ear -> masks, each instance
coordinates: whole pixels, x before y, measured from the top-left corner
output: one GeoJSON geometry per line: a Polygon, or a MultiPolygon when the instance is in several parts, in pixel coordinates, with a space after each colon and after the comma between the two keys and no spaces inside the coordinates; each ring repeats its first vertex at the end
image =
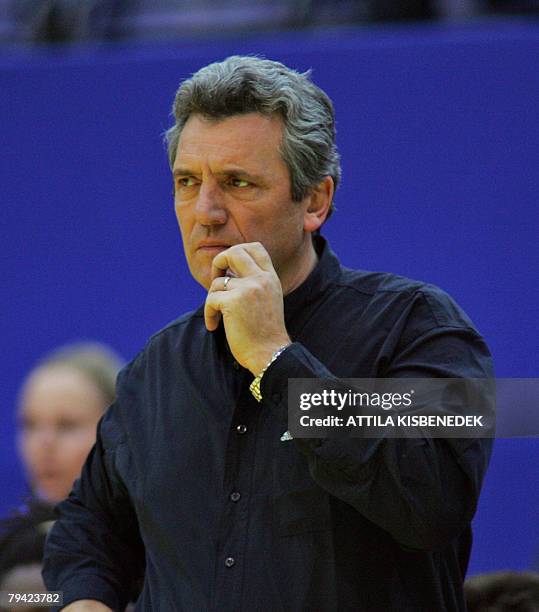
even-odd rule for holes
{"type": "Polygon", "coordinates": [[[310,193],[305,197],[304,228],[305,232],[311,233],[319,229],[326,219],[332,202],[334,191],[334,183],[332,177],[326,176],[318,185],[311,189],[310,193]]]}

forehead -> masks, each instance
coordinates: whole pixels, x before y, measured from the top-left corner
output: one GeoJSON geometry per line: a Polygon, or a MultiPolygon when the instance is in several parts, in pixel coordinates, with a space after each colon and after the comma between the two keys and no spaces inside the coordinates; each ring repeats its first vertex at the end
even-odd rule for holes
{"type": "Polygon", "coordinates": [[[204,161],[248,165],[255,164],[282,163],[281,146],[283,127],[282,119],[277,115],[268,116],[257,113],[242,114],[219,120],[209,119],[197,114],[191,116],[186,123],[180,135],[174,167],[188,163],[194,163],[204,161]]]}
{"type": "Polygon", "coordinates": [[[19,409],[26,414],[47,415],[51,412],[59,412],[66,411],[73,416],[81,410],[92,410],[97,407],[100,411],[106,402],[96,384],[76,368],[64,364],[58,365],[42,366],[32,372],[24,385],[22,391],[19,409]]]}

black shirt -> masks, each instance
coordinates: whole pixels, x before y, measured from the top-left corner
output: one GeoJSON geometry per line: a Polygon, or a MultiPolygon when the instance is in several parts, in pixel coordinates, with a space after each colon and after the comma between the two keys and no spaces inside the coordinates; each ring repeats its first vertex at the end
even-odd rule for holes
{"type": "Polygon", "coordinates": [[[247,388],[254,377],[234,361],[222,329],[211,333],[204,328],[203,307],[178,319],[152,337],[144,350],[119,374],[117,399],[99,423],[97,441],[70,496],[58,506],[60,516],[48,538],[44,575],[49,590],[64,590],[64,605],[81,598],[101,600],[115,610],[123,609],[136,579],[145,579],[136,610],[145,611],[388,611],[433,612],[464,610],[462,585],[471,546],[470,525],[490,453],[489,440],[398,439],[280,440],[287,427],[287,381],[289,377],[492,377],[489,349],[461,309],[439,288],[389,274],[344,269],[321,237],[316,239],[319,263],[304,283],[285,298],[286,327],[293,342],[265,373],[262,382],[263,401],[258,403],[247,388]]]}

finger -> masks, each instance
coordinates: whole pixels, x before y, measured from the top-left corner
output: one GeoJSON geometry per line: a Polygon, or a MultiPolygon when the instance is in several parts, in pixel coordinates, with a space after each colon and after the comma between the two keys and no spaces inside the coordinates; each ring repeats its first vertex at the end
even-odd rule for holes
{"type": "Polygon", "coordinates": [[[274,269],[273,263],[269,254],[265,247],[259,242],[254,242],[250,243],[245,243],[242,245],[245,251],[246,250],[260,268],[265,271],[273,271],[274,269]]]}
{"type": "Polygon", "coordinates": [[[229,268],[233,274],[240,277],[252,275],[260,272],[260,268],[250,254],[245,249],[243,243],[232,247],[220,253],[213,259],[212,266],[212,279],[223,276],[223,272],[229,268]]]}
{"type": "Polygon", "coordinates": [[[221,276],[214,278],[212,282],[208,291],[209,293],[213,292],[222,291],[229,291],[234,288],[233,282],[235,281],[235,277],[226,275],[227,276],[221,276]]]}
{"type": "Polygon", "coordinates": [[[206,299],[204,310],[204,317],[206,328],[210,331],[214,331],[218,326],[222,316],[221,311],[221,297],[222,291],[216,291],[212,293],[209,293],[206,299]]]}

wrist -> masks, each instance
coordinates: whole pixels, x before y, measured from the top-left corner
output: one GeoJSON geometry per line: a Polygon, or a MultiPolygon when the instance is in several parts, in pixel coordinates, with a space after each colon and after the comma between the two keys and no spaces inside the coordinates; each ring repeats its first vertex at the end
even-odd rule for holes
{"type": "Polygon", "coordinates": [[[279,341],[273,342],[271,344],[259,349],[247,367],[247,368],[253,375],[255,377],[259,376],[265,368],[267,368],[276,352],[292,343],[291,338],[287,337],[279,341]]]}
{"type": "Polygon", "coordinates": [[[286,344],[279,347],[272,355],[272,356],[257,376],[253,380],[250,385],[249,388],[252,394],[257,401],[260,402],[262,401],[262,397],[261,386],[262,379],[266,371],[279,357],[290,345],[292,343],[290,342],[286,344]]]}

